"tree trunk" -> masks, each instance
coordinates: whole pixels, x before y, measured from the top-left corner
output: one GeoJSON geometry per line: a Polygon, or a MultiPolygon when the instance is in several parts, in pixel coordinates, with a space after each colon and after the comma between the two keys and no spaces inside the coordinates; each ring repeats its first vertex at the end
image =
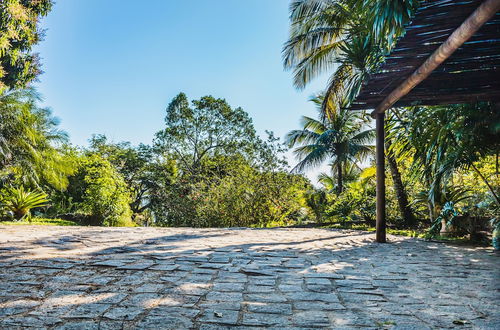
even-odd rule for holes
{"type": "Polygon", "coordinates": [[[19,210],[14,210],[13,212],[15,220],[20,220],[25,216],[27,212],[25,210],[21,210],[17,209],[19,210]]]}
{"type": "Polygon", "coordinates": [[[495,174],[498,175],[500,174],[499,169],[499,151],[497,151],[496,154],[496,161],[495,174]]]}
{"type": "Polygon", "coordinates": [[[337,188],[338,190],[338,194],[341,194],[343,191],[343,185],[342,168],[342,164],[340,161],[337,166],[337,176],[338,184],[337,182],[338,187],[337,188]]]}
{"type": "Polygon", "coordinates": [[[377,114],[375,118],[376,125],[375,129],[376,133],[375,145],[376,145],[375,159],[376,163],[376,243],[387,243],[386,234],[386,228],[387,224],[386,217],[386,187],[385,183],[386,179],[385,168],[385,132],[384,128],[385,118],[385,113],[382,112],[377,114]]]}
{"type": "Polygon", "coordinates": [[[410,227],[416,225],[416,219],[411,208],[409,204],[408,197],[407,193],[402,181],[400,172],[397,165],[393,152],[390,150],[389,146],[386,146],[386,156],[390,171],[397,200],[399,209],[401,215],[404,220],[406,226],[410,227]]]}
{"type": "Polygon", "coordinates": [[[471,165],[472,167],[480,177],[482,180],[487,186],[494,198],[498,206],[499,205],[500,207],[500,199],[497,195],[494,188],[492,187],[488,181],[475,165],[471,162],[471,165]]]}

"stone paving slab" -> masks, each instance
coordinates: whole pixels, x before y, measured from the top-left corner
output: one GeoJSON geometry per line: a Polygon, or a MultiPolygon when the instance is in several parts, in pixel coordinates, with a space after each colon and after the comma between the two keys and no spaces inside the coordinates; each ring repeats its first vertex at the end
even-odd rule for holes
{"type": "Polygon", "coordinates": [[[463,329],[500,329],[500,255],[487,248],[459,247],[409,238],[389,236],[390,244],[373,244],[373,234],[358,231],[309,229],[242,229],[138,228],[64,227],[34,226],[0,226],[0,329],[26,328],[49,329],[309,329],[315,328],[422,329],[458,328],[463,329]]]}

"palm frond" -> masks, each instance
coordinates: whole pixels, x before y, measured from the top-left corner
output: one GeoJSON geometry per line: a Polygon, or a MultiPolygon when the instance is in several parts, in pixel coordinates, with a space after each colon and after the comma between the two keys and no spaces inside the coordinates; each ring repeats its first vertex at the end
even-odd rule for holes
{"type": "Polygon", "coordinates": [[[346,90],[346,82],[353,72],[353,66],[345,63],[340,65],[330,79],[330,80],[326,89],[321,107],[321,112],[324,117],[328,118],[332,118],[341,108],[345,104],[346,90]]]}
{"type": "Polygon", "coordinates": [[[303,116],[301,120],[301,126],[302,124],[304,130],[310,130],[316,134],[320,134],[324,133],[327,129],[324,122],[315,119],[307,116],[303,116]]]}
{"type": "Polygon", "coordinates": [[[291,130],[285,137],[285,143],[290,147],[292,147],[298,144],[307,143],[312,143],[317,140],[318,134],[315,133],[311,131],[305,130],[291,130]]]}
{"type": "Polygon", "coordinates": [[[293,171],[302,172],[306,168],[315,167],[319,165],[327,159],[328,155],[328,150],[325,146],[319,145],[306,145],[296,148],[294,151],[295,154],[302,159],[292,170],[293,171]]]}
{"type": "Polygon", "coordinates": [[[302,89],[311,81],[322,73],[334,68],[336,66],[334,59],[338,51],[339,42],[316,48],[305,54],[297,64],[293,68],[293,81],[295,88],[302,89]]]}

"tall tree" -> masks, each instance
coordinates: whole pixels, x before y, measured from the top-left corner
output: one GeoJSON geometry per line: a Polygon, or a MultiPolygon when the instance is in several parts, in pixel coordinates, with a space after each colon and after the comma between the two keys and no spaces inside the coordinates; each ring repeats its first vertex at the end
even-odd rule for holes
{"type": "Polygon", "coordinates": [[[412,227],[415,225],[417,220],[410,205],[407,192],[404,184],[402,178],[401,173],[398,166],[396,158],[393,151],[392,151],[390,143],[386,143],[386,160],[390,171],[397,202],[398,202],[399,211],[404,222],[407,226],[412,227]]]}
{"type": "Polygon", "coordinates": [[[185,94],[180,92],[168,106],[165,120],[166,128],[157,133],[155,143],[157,148],[175,156],[183,164],[183,168],[194,174],[198,171],[202,160],[206,157],[232,154],[236,152],[249,155],[255,152],[255,148],[260,142],[257,136],[251,120],[247,113],[240,108],[232,109],[224,99],[217,99],[211,96],[206,96],[192,102],[192,107],[185,94]]]}
{"type": "MultiPolygon", "coordinates": [[[[403,33],[405,23],[409,21],[413,12],[419,4],[418,0],[295,0],[290,7],[290,18],[291,22],[290,37],[283,50],[283,55],[285,68],[294,70],[294,83],[297,88],[302,88],[318,75],[332,71],[322,104],[322,116],[327,117],[332,116],[342,108],[346,108],[359,92],[363,82],[370,73],[375,70],[382,59],[382,55],[392,47],[396,38],[403,33]]],[[[414,220],[396,162],[389,154],[388,161],[402,217],[413,224],[414,220]]]]}
{"type": "Polygon", "coordinates": [[[293,130],[287,134],[286,139],[290,147],[296,147],[294,152],[300,160],[294,170],[302,171],[306,168],[315,167],[327,160],[331,161],[337,172],[337,190],[340,194],[343,190],[343,169],[347,163],[352,163],[360,161],[369,155],[372,151],[373,147],[370,143],[374,137],[374,130],[365,128],[365,123],[361,118],[361,114],[341,109],[333,116],[319,120],[304,116],[302,120],[303,130],[293,130]]]}
{"type": "Polygon", "coordinates": [[[38,26],[40,19],[48,14],[52,7],[53,3],[51,0],[2,0],[0,3],[0,94],[7,88],[13,89],[26,87],[29,82],[35,79],[40,72],[40,66],[37,54],[33,53],[32,49],[41,39],[43,32],[38,26]]]}
{"type": "Polygon", "coordinates": [[[302,176],[288,173],[282,160],[283,146],[269,131],[267,141],[259,138],[247,113],[242,108],[232,108],[225,100],[207,96],[191,102],[181,92],[168,106],[165,121],[165,129],[157,133],[154,147],[156,159],[153,173],[155,186],[151,193],[151,209],[157,224],[183,226],[241,226],[278,224],[284,224],[304,217],[306,206],[303,201],[302,193],[310,187],[306,179],[302,176]]]}
{"type": "Polygon", "coordinates": [[[394,110],[390,110],[387,118],[385,122],[386,124],[384,128],[386,133],[385,146],[386,159],[391,176],[400,214],[406,225],[413,228],[417,223],[417,219],[410,204],[406,188],[403,182],[401,172],[398,166],[398,162],[397,157],[394,151],[396,142],[391,132],[397,120],[394,110]]]}

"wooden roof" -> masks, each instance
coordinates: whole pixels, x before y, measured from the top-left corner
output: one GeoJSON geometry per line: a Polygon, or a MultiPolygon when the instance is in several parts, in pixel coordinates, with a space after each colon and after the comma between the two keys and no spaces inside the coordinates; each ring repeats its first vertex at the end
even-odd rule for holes
{"type": "MultiPolygon", "coordinates": [[[[473,37],[466,42],[429,76],[406,95],[393,106],[428,105],[462,103],[468,103],[480,101],[500,101],[500,12],[497,12],[473,37]]],[[[482,2],[481,0],[426,0],[417,11],[413,19],[407,27],[405,35],[397,42],[396,46],[376,73],[371,75],[364,84],[360,93],[349,108],[353,110],[374,109],[397,87],[421,65],[482,2]]]]}

